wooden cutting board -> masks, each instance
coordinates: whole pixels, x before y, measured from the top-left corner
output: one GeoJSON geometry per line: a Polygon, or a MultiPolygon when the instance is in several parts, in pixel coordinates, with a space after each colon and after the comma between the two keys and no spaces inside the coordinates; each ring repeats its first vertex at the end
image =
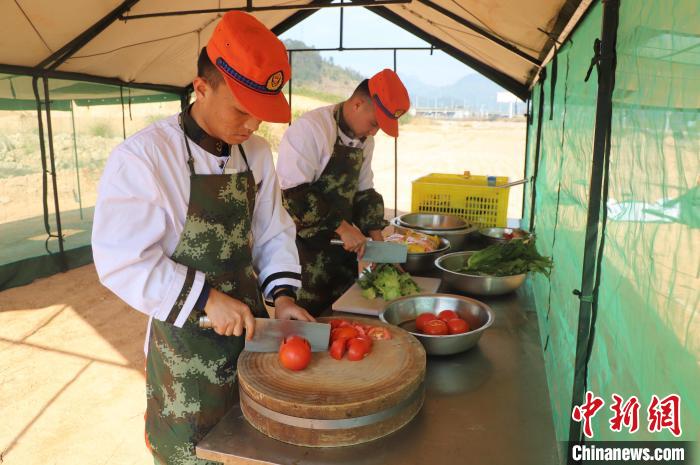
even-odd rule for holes
{"type": "MultiPolygon", "coordinates": [[[[356,282],[336,301],[332,305],[332,310],[342,312],[354,313],[377,316],[381,313],[387,303],[384,299],[378,298],[371,300],[367,299],[362,296],[362,290],[356,282]]],[[[412,277],[421,290],[421,293],[435,293],[440,286],[441,280],[437,278],[421,277],[412,277]]]]}
{"type": "MultiPolygon", "coordinates": [[[[285,369],[279,361],[277,353],[255,353],[244,351],[238,359],[238,376],[241,408],[245,417],[253,427],[273,438],[293,444],[316,447],[329,447],[356,444],[381,437],[398,429],[410,421],[422,406],[424,395],[423,381],[425,376],[426,356],[422,345],[406,331],[372,319],[354,318],[350,320],[370,325],[388,327],[393,339],[374,342],[371,353],[362,361],[335,360],[326,352],[313,353],[311,363],[306,369],[296,372],[285,369]]],[[[320,318],[321,322],[330,318],[320,318]]]]}

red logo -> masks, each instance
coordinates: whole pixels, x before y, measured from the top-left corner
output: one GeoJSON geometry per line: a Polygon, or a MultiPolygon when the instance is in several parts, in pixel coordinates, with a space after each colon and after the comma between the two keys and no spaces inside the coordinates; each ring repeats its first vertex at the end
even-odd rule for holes
{"type": "Polygon", "coordinates": [[[680,437],[682,432],[680,424],[680,397],[676,394],[671,394],[660,400],[657,395],[653,394],[651,402],[648,408],[648,432],[659,432],[667,428],[675,437],[680,437]]]}
{"type": "Polygon", "coordinates": [[[639,428],[639,415],[640,403],[637,397],[635,396],[630,397],[623,405],[623,398],[616,394],[611,395],[615,403],[609,408],[615,413],[614,417],[609,420],[611,431],[620,432],[623,426],[629,429],[629,433],[635,433],[639,428]]]}
{"type": "Polygon", "coordinates": [[[572,420],[579,422],[583,421],[584,425],[584,434],[589,438],[593,438],[593,432],[591,424],[591,419],[604,404],[604,402],[602,398],[594,396],[593,392],[587,391],[586,394],[586,402],[580,406],[575,406],[572,412],[572,420]]]}

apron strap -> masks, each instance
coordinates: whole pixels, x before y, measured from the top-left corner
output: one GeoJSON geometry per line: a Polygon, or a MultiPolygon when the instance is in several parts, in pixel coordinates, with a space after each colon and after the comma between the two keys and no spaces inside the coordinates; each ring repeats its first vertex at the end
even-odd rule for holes
{"type": "Polygon", "coordinates": [[[184,139],[188,156],[187,163],[189,167],[190,173],[191,175],[195,175],[194,162],[187,136],[184,128],[183,115],[182,111],[178,116],[178,121],[179,125],[183,132],[184,139]]]}
{"type": "Polygon", "coordinates": [[[244,161],[248,170],[251,171],[245,152],[242,144],[238,144],[237,146],[244,161]]]}

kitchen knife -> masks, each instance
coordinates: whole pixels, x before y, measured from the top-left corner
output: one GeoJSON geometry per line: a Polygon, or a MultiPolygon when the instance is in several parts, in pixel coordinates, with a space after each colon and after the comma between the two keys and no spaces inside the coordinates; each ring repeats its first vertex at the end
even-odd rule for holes
{"type": "MultiPolygon", "coordinates": [[[[244,349],[253,352],[278,352],[282,342],[286,337],[294,335],[301,337],[307,340],[311,346],[312,352],[318,352],[327,351],[330,337],[330,324],[310,322],[295,320],[284,320],[264,318],[256,318],[254,335],[252,340],[245,340],[245,345],[244,349]]],[[[199,326],[202,328],[212,328],[211,323],[208,317],[204,316],[199,318],[199,326]]]]}
{"type": "MultiPolygon", "coordinates": [[[[362,260],[365,261],[375,263],[406,263],[408,250],[406,245],[391,242],[375,241],[368,239],[366,243],[365,250],[362,260]]],[[[343,241],[338,239],[332,239],[330,244],[337,245],[344,245],[343,241]]]]}

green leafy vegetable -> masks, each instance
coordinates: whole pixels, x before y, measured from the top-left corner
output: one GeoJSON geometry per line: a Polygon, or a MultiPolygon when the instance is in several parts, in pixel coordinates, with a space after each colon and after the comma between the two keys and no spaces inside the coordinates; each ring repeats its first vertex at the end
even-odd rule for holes
{"type": "Polygon", "coordinates": [[[370,269],[365,269],[357,282],[362,289],[362,295],[366,298],[371,300],[377,297],[380,297],[388,301],[393,300],[399,297],[418,293],[420,289],[408,273],[402,273],[392,265],[388,264],[378,264],[374,270],[370,269]]]}
{"type": "Polygon", "coordinates": [[[493,245],[472,254],[464,265],[459,269],[454,271],[467,274],[489,276],[508,276],[526,273],[531,271],[542,273],[549,276],[552,266],[552,259],[541,255],[537,252],[534,241],[513,240],[493,245]]]}

